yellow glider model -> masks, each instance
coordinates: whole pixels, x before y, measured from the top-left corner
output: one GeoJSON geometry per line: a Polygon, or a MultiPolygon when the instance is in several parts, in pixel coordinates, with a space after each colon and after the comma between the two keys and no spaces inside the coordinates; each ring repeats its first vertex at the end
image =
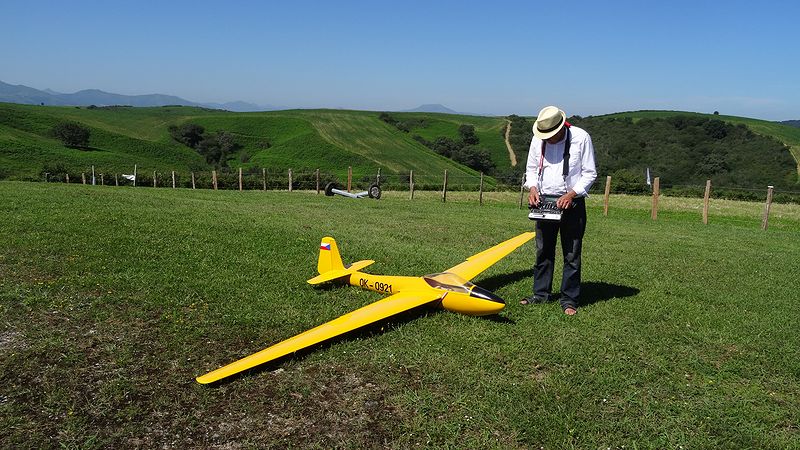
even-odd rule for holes
{"type": "Polygon", "coordinates": [[[390,295],[382,299],[225,366],[196,378],[197,383],[205,384],[212,383],[227,377],[381,320],[426,304],[435,303],[450,311],[477,316],[497,313],[505,307],[505,301],[491,292],[472,284],[470,280],[534,237],[536,233],[526,232],[470,257],[466,261],[443,272],[418,277],[373,275],[359,271],[375,261],[371,260],[358,261],[347,266],[343,265],[336,242],[332,237],[324,237],[321,242],[318,264],[319,275],[307,281],[313,285],[346,278],[351,285],[390,295]]]}

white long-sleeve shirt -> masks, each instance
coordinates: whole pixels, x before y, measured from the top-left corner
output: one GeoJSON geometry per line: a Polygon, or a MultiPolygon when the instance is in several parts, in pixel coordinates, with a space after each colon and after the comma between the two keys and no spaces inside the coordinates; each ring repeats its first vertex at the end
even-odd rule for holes
{"type": "Polygon", "coordinates": [[[572,125],[569,129],[571,134],[568,177],[563,178],[563,160],[566,137],[556,144],[547,144],[545,149],[544,160],[541,164],[542,168],[540,175],[540,161],[542,154],[542,140],[534,137],[530,145],[527,162],[525,188],[529,189],[536,185],[541,195],[562,195],[573,189],[578,197],[586,197],[590,188],[597,176],[593,146],[590,135],[582,129],[572,125]]]}

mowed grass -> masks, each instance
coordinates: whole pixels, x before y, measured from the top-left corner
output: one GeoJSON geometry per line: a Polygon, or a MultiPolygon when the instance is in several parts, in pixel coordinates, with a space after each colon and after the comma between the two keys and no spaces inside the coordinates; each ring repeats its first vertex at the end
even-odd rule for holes
{"type": "Polygon", "coordinates": [[[0,188],[0,404],[0,440],[5,448],[194,447],[295,447],[608,448],[795,448],[800,446],[800,350],[798,207],[785,204],[766,232],[760,229],[759,204],[730,202],[713,211],[710,225],[702,225],[697,211],[664,198],[658,221],[650,220],[647,198],[613,196],[609,217],[602,216],[602,198],[592,196],[584,251],[583,304],[577,317],[565,317],[556,303],[525,308],[516,301],[530,290],[534,245],[528,244],[473,280],[509,300],[500,318],[474,318],[431,309],[416,311],[215,387],[199,386],[194,377],[382,297],[350,286],[315,289],[304,282],[315,274],[319,238],[334,235],[347,262],[375,258],[371,273],[419,275],[443,270],[532,226],[513,194],[491,193],[481,208],[474,193],[451,193],[443,205],[437,193],[387,193],[381,201],[330,198],[308,192],[202,191],[2,182],[0,188]]]}

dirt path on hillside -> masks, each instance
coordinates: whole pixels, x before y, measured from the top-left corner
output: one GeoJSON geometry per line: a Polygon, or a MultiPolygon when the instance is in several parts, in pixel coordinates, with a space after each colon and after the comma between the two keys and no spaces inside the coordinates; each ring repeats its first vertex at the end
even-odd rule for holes
{"type": "Polygon", "coordinates": [[[512,168],[515,167],[517,163],[516,156],[509,141],[509,137],[511,128],[511,121],[507,119],[508,124],[507,125],[505,135],[505,144],[509,153],[512,168]]]}

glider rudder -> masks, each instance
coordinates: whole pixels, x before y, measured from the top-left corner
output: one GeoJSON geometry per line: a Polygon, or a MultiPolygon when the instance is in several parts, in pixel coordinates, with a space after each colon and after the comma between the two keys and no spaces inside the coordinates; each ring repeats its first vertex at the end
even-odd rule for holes
{"type": "Polygon", "coordinates": [[[318,269],[319,275],[307,281],[310,284],[317,284],[337,279],[351,274],[373,263],[373,260],[365,260],[356,262],[347,266],[343,264],[336,242],[332,237],[324,237],[320,244],[318,264],[318,269]]]}

